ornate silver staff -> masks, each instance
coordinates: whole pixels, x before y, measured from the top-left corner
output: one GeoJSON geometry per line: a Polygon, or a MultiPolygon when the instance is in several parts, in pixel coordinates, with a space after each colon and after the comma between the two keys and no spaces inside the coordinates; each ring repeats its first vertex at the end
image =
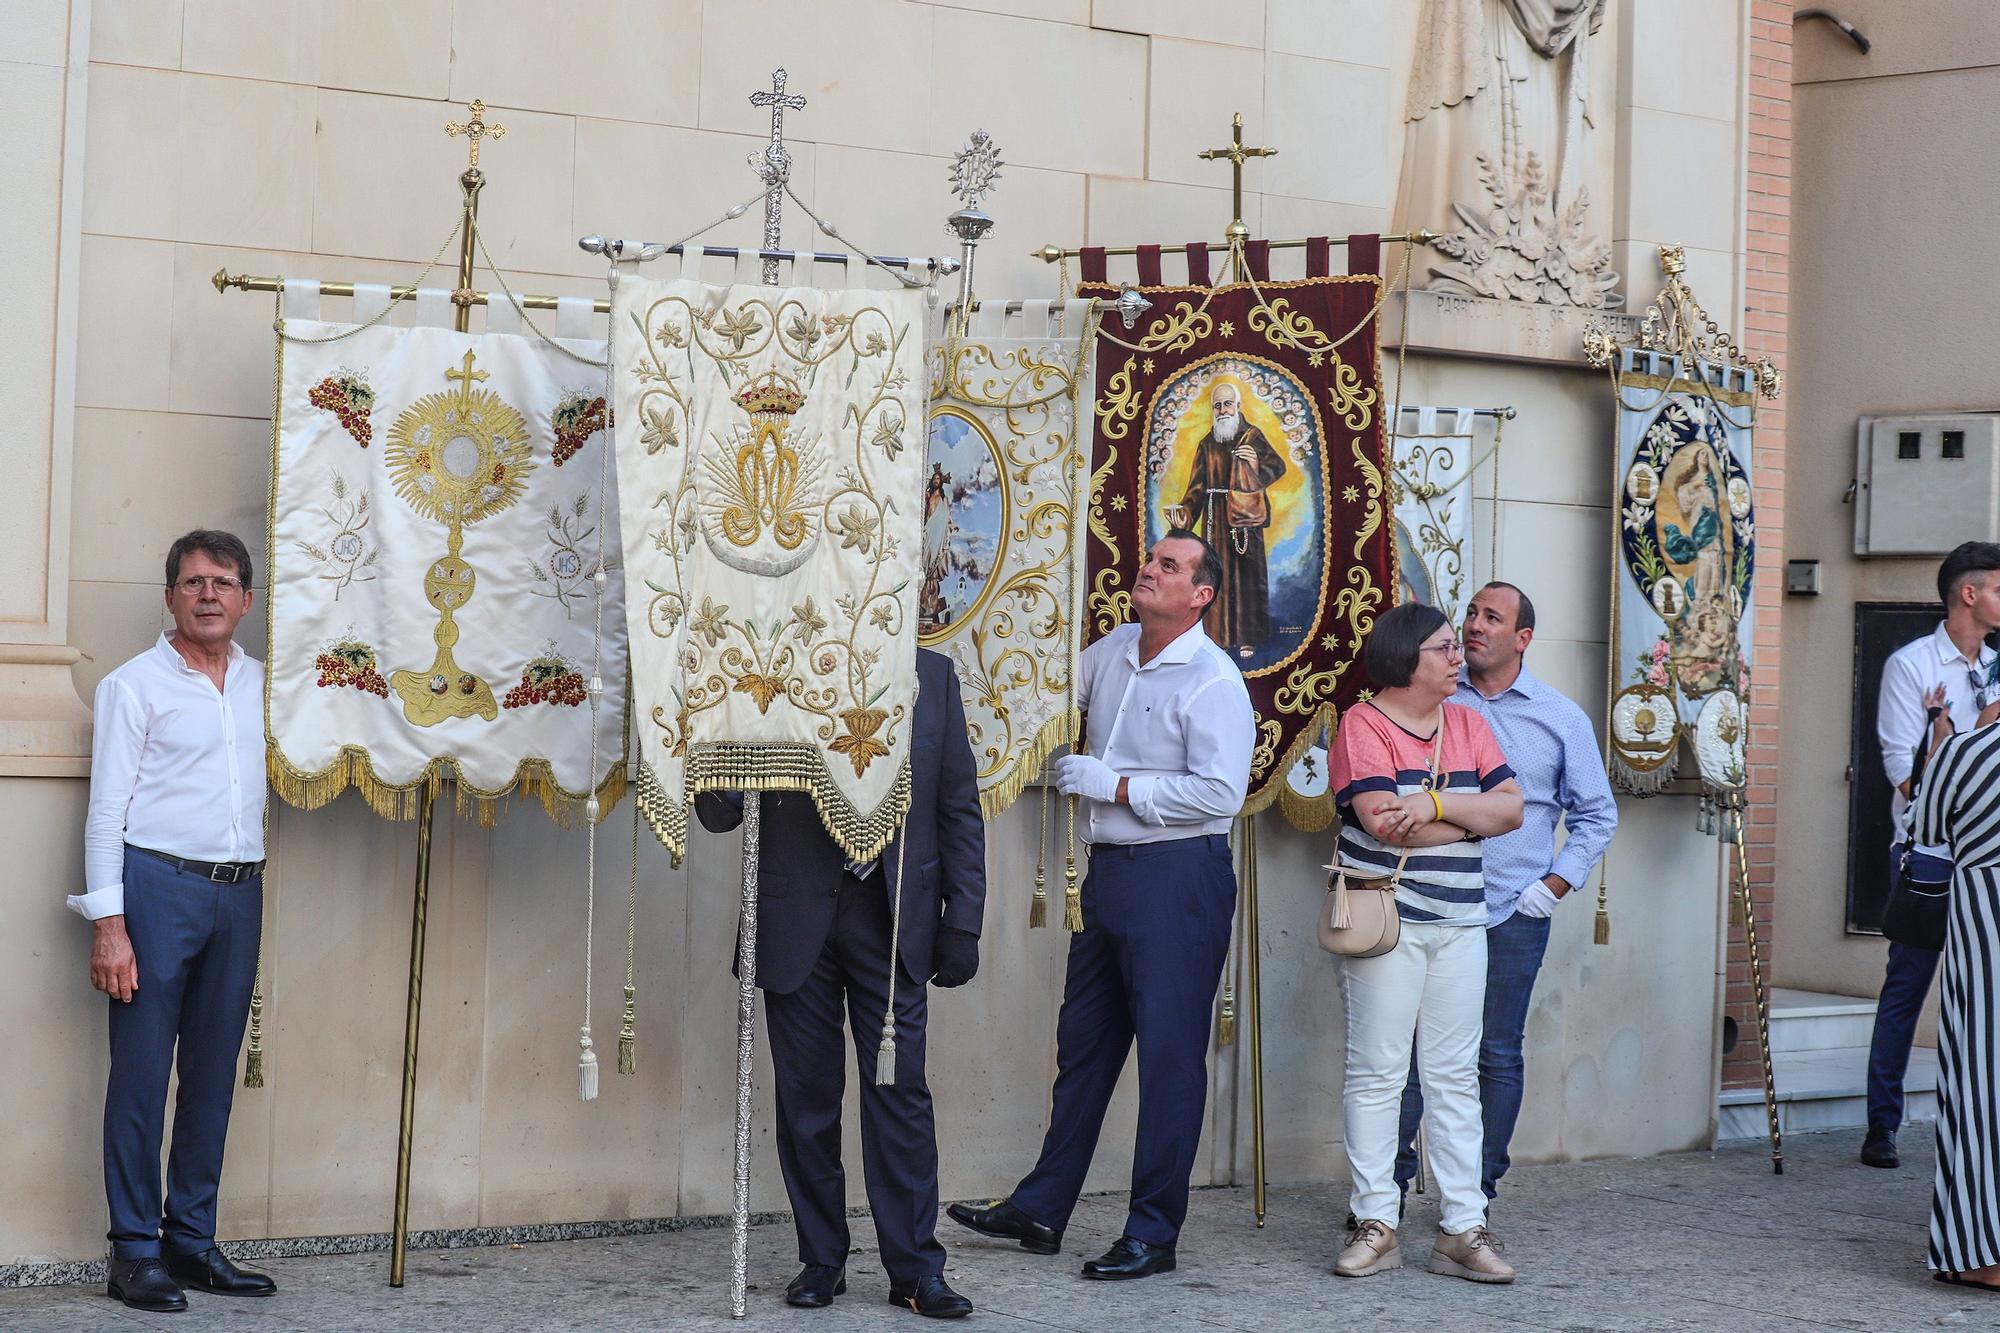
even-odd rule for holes
{"type": "Polygon", "coordinates": [[[961,253],[958,297],[952,320],[953,335],[962,338],[967,331],[974,298],[973,273],[976,247],[994,226],[994,219],[981,208],[982,198],[996,186],[1002,161],[986,130],[974,130],[966,146],[955,155],[951,173],[953,192],[963,205],[947,217],[946,229],[960,241],[961,253]]]}
{"type": "MultiPolygon", "coordinates": [[[[805,96],[785,93],[787,71],[780,66],[772,72],[772,91],[751,93],[750,100],[754,106],[769,107],[771,111],[770,142],[760,155],[751,157],[752,164],[766,184],[763,242],[766,250],[776,249],[781,243],[782,195],[792,161],[784,146],[782,126],[785,109],[803,109],[807,102],[805,96]]],[[[776,285],[778,278],[778,260],[766,257],[762,263],[762,282],[767,285],[776,285]]]]}

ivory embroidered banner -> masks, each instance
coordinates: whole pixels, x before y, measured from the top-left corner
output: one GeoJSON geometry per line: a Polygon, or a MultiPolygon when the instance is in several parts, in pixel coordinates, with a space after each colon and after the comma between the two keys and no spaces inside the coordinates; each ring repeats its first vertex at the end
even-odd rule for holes
{"type": "Polygon", "coordinates": [[[1465,608],[1473,495],[1471,484],[1474,408],[1404,407],[1392,442],[1395,539],[1399,601],[1416,601],[1438,608],[1456,626],[1465,608]]]}
{"type": "Polygon", "coordinates": [[[923,493],[925,372],[921,297],[913,293],[718,286],[626,276],[616,290],[613,313],[614,392],[639,762],[639,799],[657,835],[676,855],[684,850],[689,802],[703,789],[809,791],[835,840],[857,860],[877,856],[908,807],[923,493]]]}
{"type": "Polygon", "coordinates": [[[1755,518],[1750,473],[1757,371],[1622,347],[1617,364],[1618,436],[1612,686],[1609,722],[1612,779],[1619,789],[1641,795],[1658,793],[1675,774],[1680,742],[1690,740],[1704,787],[1715,793],[1739,791],[1744,784],[1745,706],[1753,655],[1755,518]]]}
{"type": "MultiPolygon", "coordinates": [[[[326,342],[352,326],[293,319],[281,324],[269,535],[268,768],[274,788],[291,804],[314,809],[355,785],[378,814],[412,818],[422,784],[455,777],[459,802],[490,821],[495,801],[513,791],[537,796],[552,815],[566,819],[595,791],[606,810],[623,789],[625,638],[617,557],[617,502],[608,467],[603,371],[541,340],[507,334],[377,326],[326,342]],[[601,670],[604,708],[592,753],[588,680],[601,670]],[[598,637],[598,597],[608,598],[598,637]]],[[[601,361],[602,343],[566,343],[570,349],[601,361]]]]}
{"type": "Polygon", "coordinates": [[[1086,493],[1089,417],[1079,406],[1089,387],[1086,364],[1096,329],[1090,301],[1030,302],[1012,319],[993,301],[977,314],[969,337],[949,343],[936,328],[929,356],[930,407],[923,487],[923,536],[917,605],[920,644],[951,656],[957,667],[984,813],[989,820],[1005,810],[1039,771],[1049,751],[1075,738],[1074,673],[1082,611],[1081,499],[1086,493]]]}
{"type": "MultiPolygon", "coordinates": [[[[1391,602],[1393,566],[1375,317],[1383,282],[1374,271],[1293,281],[1259,280],[1217,287],[1145,285],[1139,289],[1152,305],[1130,331],[1114,318],[1099,333],[1085,640],[1097,638],[1129,617],[1131,586],[1146,551],[1172,526],[1187,526],[1204,536],[1221,557],[1223,582],[1205,620],[1209,634],[1243,670],[1257,717],[1246,814],[1275,802],[1288,772],[1366,684],[1356,660],[1376,614],[1391,602]]],[[[1109,296],[1101,252],[1086,251],[1082,295],[1109,296]]],[[[1349,260],[1372,268],[1373,238],[1357,238],[1349,260]]],[[[1324,274],[1324,241],[1308,255],[1324,274]]]]}

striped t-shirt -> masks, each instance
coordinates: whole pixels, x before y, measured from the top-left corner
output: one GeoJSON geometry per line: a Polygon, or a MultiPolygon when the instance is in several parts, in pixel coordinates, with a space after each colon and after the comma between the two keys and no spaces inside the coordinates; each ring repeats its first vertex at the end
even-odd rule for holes
{"type": "MultiPolygon", "coordinates": [[[[1429,786],[1433,737],[1409,733],[1371,703],[1354,707],[1342,718],[1329,758],[1330,779],[1341,823],[1339,851],[1342,866],[1371,876],[1394,872],[1403,849],[1380,842],[1367,832],[1352,805],[1357,796],[1372,790],[1406,796],[1429,786]]],[[[1483,927],[1487,922],[1480,841],[1469,838],[1450,844],[1415,849],[1408,857],[1396,894],[1402,920],[1483,927]]],[[[1443,739],[1439,754],[1438,791],[1487,791],[1514,776],[1486,720],[1471,708],[1449,702],[1442,705],[1443,739]]]]}

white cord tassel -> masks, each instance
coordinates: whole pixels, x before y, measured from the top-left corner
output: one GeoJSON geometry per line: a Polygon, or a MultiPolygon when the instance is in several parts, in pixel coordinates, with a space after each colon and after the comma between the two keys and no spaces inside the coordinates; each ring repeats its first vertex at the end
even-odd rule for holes
{"type": "Polygon", "coordinates": [[[580,1100],[587,1102],[595,1100],[598,1094],[598,1064],[589,1027],[584,1025],[580,1032],[579,1087],[580,1100]]]}
{"type": "MultiPolygon", "coordinates": [[[[899,964],[901,903],[907,828],[896,839],[895,879],[891,887],[892,929],[888,962],[887,1002],[884,1019],[882,1040],[878,1052],[875,1083],[879,1086],[892,1086],[896,1081],[895,1005],[897,976],[899,964]]],[[[916,697],[920,690],[913,691],[912,716],[916,714],[916,697]]]]}

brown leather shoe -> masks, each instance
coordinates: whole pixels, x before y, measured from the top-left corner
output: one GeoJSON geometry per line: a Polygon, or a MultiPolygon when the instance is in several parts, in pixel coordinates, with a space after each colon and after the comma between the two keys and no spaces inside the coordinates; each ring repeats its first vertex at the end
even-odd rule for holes
{"type": "Polygon", "coordinates": [[[1402,1266],[1397,1231],[1379,1220],[1365,1219],[1349,1235],[1347,1243],[1335,1263],[1334,1272],[1340,1276],[1361,1277],[1395,1269],[1402,1266]]]}
{"type": "Polygon", "coordinates": [[[1435,1274],[1453,1276],[1476,1282],[1502,1284],[1514,1282],[1516,1270],[1502,1258],[1492,1234],[1482,1224],[1457,1235],[1440,1231],[1428,1264],[1428,1270],[1435,1274]]]}

